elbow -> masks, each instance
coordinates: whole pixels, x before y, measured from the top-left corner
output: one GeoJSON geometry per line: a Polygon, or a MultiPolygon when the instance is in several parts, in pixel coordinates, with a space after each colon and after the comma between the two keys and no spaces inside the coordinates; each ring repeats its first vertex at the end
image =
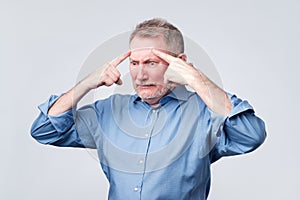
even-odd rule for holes
{"type": "Polygon", "coordinates": [[[34,127],[36,126],[32,125],[30,132],[31,137],[38,142],[42,144],[48,144],[44,141],[46,140],[43,140],[43,136],[44,134],[39,127],[34,127]]]}
{"type": "Polygon", "coordinates": [[[257,134],[255,138],[253,138],[252,144],[251,144],[254,151],[256,149],[263,144],[266,138],[266,131],[264,130],[262,130],[258,133],[257,134]]]}
{"type": "Polygon", "coordinates": [[[264,142],[266,138],[266,133],[265,124],[263,120],[258,117],[255,116],[254,113],[249,113],[247,117],[247,120],[245,120],[245,126],[246,126],[245,130],[246,132],[244,133],[248,139],[248,142],[249,152],[254,150],[261,146],[264,142]]]}
{"type": "Polygon", "coordinates": [[[53,139],[53,137],[57,135],[56,131],[51,125],[49,121],[42,121],[36,120],[32,125],[30,130],[30,134],[33,139],[42,144],[50,144],[53,139]]]}
{"type": "Polygon", "coordinates": [[[263,121],[259,119],[259,120],[252,121],[248,123],[240,129],[238,130],[235,126],[236,134],[232,135],[231,136],[230,140],[235,142],[233,143],[235,143],[239,153],[248,153],[253,151],[259,147],[263,144],[266,138],[266,133],[265,126],[263,121]]]}
{"type": "MultiPolygon", "coordinates": [[[[45,132],[38,130],[31,130],[30,135],[31,133],[31,137],[39,143],[42,144],[46,145],[48,144],[52,144],[53,142],[53,137],[49,137],[51,134],[47,132],[45,132]]],[[[53,134],[55,134],[54,132],[53,134]]]]}
{"type": "Polygon", "coordinates": [[[30,130],[30,134],[32,138],[38,141],[39,135],[41,134],[39,130],[39,127],[37,125],[36,120],[32,125],[30,130]]]}
{"type": "Polygon", "coordinates": [[[263,120],[259,119],[259,122],[257,122],[258,126],[257,124],[256,133],[256,143],[257,147],[261,145],[265,141],[266,137],[267,133],[266,135],[265,122],[264,124],[263,120]]]}
{"type": "Polygon", "coordinates": [[[254,128],[252,135],[251,133],[251,138],[249,138],[248,143],[250,150],[249,152],[254,150],[256,149],[263,144],[265,140],[267,135],[266,132],[264,123],[261,121],[260,125],[258,126],[256,126],[255,130],[254,128]]]}

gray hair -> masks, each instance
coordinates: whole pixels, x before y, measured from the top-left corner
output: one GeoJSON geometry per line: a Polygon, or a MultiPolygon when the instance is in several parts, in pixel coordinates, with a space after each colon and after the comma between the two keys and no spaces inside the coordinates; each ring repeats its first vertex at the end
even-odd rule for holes
{"type": "Polygon", "coordinates": [[[168,49],[167,50],[172,52],[173,53],[177,54],[184,53],[184,42],[182,34],[177,27],[176,27],[170,23],[163,19],[158,18],[154,18],[154,19],[147,20],[139,24],[135,27],[135,30],[131,33],[129,42],[131,43],[131,42],[135,37],[150,38],[154,38],[163,37],[163,38],[168,49]]]}

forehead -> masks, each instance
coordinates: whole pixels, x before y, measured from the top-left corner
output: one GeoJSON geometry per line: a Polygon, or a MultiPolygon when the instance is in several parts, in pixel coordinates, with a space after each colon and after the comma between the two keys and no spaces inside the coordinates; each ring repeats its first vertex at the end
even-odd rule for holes
{"type": "Polygon", "coordinates": [[[130,48],[131,50],[147,48],[154,48],[163,49],[167,49],[166,46],[165,42],[162,37],[149,38],[139,37],[134,37],[130,43],[130,48]]]}
{"type": "Polygon", "coordinates": [[[141,59],[145,58],[145,59],[149,58],[153,58],[156,57],[157,59],[157,56],[152,53],[151,49],[157,49],[166,50],[166,46],[164,41],[162,37],[150,38],[134,37],[136,38],[133,38],[130,44],[131,55],[130,56],[131,59],[141,59]]]}
{"type": "Polygon", "coordinates": [[[142,61],[143,61],[151,59],[153,59],[158,60],[156,59],[162,60],[159,57],[152,53],[152,48],[142,48],[140,49],[135,49],[131,51],[130,58],[132,60],[139,61],[137,60],[142,61]]]}

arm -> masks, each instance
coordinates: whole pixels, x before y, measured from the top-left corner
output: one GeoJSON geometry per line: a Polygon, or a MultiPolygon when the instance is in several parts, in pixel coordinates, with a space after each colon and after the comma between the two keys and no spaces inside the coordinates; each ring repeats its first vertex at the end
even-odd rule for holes
{"type": "Polygon", "coordinates": [[[116,68],[118,64],[119,64],[128,57],[130,53],[129,52],[117,58],[110,63],[112,64],[107,64],[99,68],[89,75],[75,86],[71,90],[59,97],[55,96],[51,96],[45,103],[39,106],[41,112],[37,119],[34,122],[31,128],[31,134],[38,142],[45,144],[50,144],[58,146],[86,147],[95,148],[95,145],[92,136],[90,135],[92,126],[86,126],[86,120],[81,118],[88,118],[96,115],[96,109],[91,105],[83,108],[76,112],[76,118],[73,114],[73,110],[72,109],[85,94],[92,89],[104,85],[109,86],[115,83],[120,84],[122,83],[120,79],[120,74],[116,68]],[[79,129],[81,133],[77,133],[79,129]]]}
{"type": "Polygon", "coordinates": [[[193,65],[186,62],[186,57],[183,55],[183,59],[177,58],[160,51],[156,50],[152,50],[156,55],[164,60],[169,63],[168,69],[165,73],[165,81],[168,83],[173,83],[183,85],[188,85],[195,90],[195,91],[201,98],[210,109],[215,113],[227,116],[230,112],[232,108],[231,102],[230,102],[225,91],[219,87],[213,82],[205,75],[194,67],[193,65]]]}
{"type": "Polygon", "coordinates": [[[165,74],[166,82],[170,82],[174,84],[188,85],[194,89],[198,95],[212,112],[211,116],[211,120],[216,119],[217,123],[212,124],[214,130],[213,134],[218,133],[218,141],[213,151],[214,152],[212,160],[214,161],[224,156],[240,154],[249,152],[257,148],[261,144],[262,144],[266,136],[265,127],[264,122],[254,114],[253,108],[249,105],[247,101],[242,101],[235,96],[229,95],[222,89],[215,84],[210,80],[201,72],[186,62],[185,58],[182,59],[174,57],[158,50],[152,50],[155,54],[170,64],[165,74]]]}
{"type": "Polygon", "coordinates": [[[115,59],[110,63],[104,65],[104,66],[100,67],[93,72],[91,74],[81,81],[74,87],[66,93],[59,98],[51,107],[48,112],[49,115],[57,115],[62,113],[72,108],[79,102],[81,98],[85,95],[91,90],[99,87],[104,85],[106,86],[110,86],[116,83],[120,85],[122,82],[120,78],[121,74],[116,67],[130,55],[130,52],[126,52],[125,54],[115,59]]]}
{"type": "Polygon", "coordinates": [[[220,128],[220,133],[219,131],[217,142],[211,152],[211,161],[214,162],[220,158],[224,156],[229,156],[247,153],[252,151],[259,147],[264,141],[266,137],[265,122],[264,124],[263,120],[256,116],[254,111],[251,105],[247,101],[243,101],[235,96],[234,95],[227,94],[231,102],[233,107],[231,111],[220,128]]]}

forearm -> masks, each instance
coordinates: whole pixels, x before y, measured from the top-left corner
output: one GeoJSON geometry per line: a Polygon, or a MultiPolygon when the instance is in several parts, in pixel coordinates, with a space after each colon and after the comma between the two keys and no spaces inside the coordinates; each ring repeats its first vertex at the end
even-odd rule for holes
{"type": "Polygon", "coordinates": [[[221,115],[228,116],[232,108],[232,105],[226,93],[223,89],[218,86],[205,75],[199,71],[197,72],[193,78],[193,79],[189,84],[196,92],[210,109],[214,112],[221,115]]]}
{"type": "Polygon", "coordinates": [[[69,110],[75,106],[81,99],[81,98],[91,90],[85,82],[85,80],[82,80],[75,86],[67,92],[60,97],[50,108],[48,111],[48,114],[54,116],[63,113],[68,110],[69,110]]]}

